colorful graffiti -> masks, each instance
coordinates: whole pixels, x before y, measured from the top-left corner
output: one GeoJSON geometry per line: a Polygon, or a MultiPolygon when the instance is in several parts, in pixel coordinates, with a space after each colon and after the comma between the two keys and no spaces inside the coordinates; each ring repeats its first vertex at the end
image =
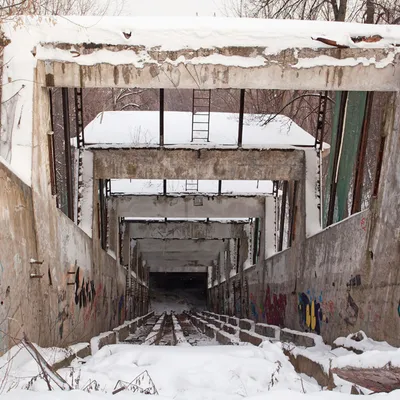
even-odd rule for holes
{"type": "Polygon", "coordinates": [[[322,291],[318,298],[311,295],[309,291],[306,293],[299,293],[298,298],[298,306],[299,320],[300,324],[306,332],[307,331],[316,332],[317,334],[321,334],[321,327],[322,323],[327,323],[329,322],[327,317],[324,313],[322,309],[322,291]]]}
{"type": "Polygon", "coordinates": [[[282,326],[284,325],[285,313],[286,312],[287,300],[286,294],[278,294],[274,293],[272,294],[269,286],[268,285],[265,294],[264,301],[257,303],[256,298],[253,293],[250,293],[250,309],[251,315],[256,322],[266,322],[273,325],[282,326]]]}

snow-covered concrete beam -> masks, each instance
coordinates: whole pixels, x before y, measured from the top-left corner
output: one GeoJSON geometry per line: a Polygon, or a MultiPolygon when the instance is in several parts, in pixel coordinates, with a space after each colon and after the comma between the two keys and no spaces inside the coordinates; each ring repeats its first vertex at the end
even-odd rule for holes
{"type": "Polygon", "coordinates": [[[245,234],[243,227],[247,224],[243,222],[236,222],[232,221],[228,223],[214,221],[210,222],[180,221],[156,222],[128,222],[128,230],[131,238],[140,239],[214,239],[237,238],[242,238],[245,234]]]}
{"type": "Polygon", "coordinates": [[[265,196],[243,197],[217,196],[206,197],[194,195],[188,195],[180,197],[170,196],[144,195],[139,195],[127,196],[112,196],[110,199],[111,207],[116,210],[119,217],[131,217],[150,218],[154,217],[185,218],[240,218],[259,217],[263,218],[265,213],[265,196]]]}
{"type": "Polygon", "coordinates": [[[204,148],[194,146],[183,148],[170,147],[117,149],[109,148],[91,147],[90,151],[94,151],[95,179],[178,179],[243,180],[300,180],[304,175],[305,156],[303,150],[291,148],[280,149],[248,148],[238,149],[204,148]]]}
{"type": "MultiPolygon", "coordinates": [[[[98,45],[96,49],[84,49],[85,45],[65,45],[59,43],[46,45],[46,54],[41,55],[46,61],[46,79],[45,86],[68,87],[118,87],[208,89],[225,88],[304,90],[379,90],[390,91],[399,89],[399,73],[397,68],[399,57],[397,48],[319,48],[287,49],[271,54],[266,54],[267,48],[260,46],[250,46],[213,48],[196,51],[189,49],[182,49],[174,51],[162,51],[158,48],[154,49],[138,49],[137,46],[98,45]],[[113,54],[114,62],[110,63],[105,60],[104,53],[113,54]],[[123,59],[127,53],[133,61],[128,64],[123,59]],[[52,58],[53,53],[57,53],[57,60],[52,58]],[[142,62],[133,62],[142,56],[142,62]],[[71,53],[80,56],[72,58],[71,53]],[[61,45],[69,49],[59,49],[61,45]],[[64,60],[58,61],[61,56],[64,60]],[[90,62],[88,55],[92,57],[90,62]]],[[[39,66],[44,67],[44,61],[39,61],[39,66]]]]}

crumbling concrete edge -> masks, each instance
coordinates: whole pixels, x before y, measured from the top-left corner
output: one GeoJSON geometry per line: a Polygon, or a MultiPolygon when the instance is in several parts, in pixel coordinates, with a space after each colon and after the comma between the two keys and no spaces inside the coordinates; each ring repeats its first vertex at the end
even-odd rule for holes
{"type": "Polygon", "coordinates": [[[68,346],[66,349],[66,357],[63,359],[58,361],[51,365],[54,370],[58,370],[59,369],[69,367],[73,360],[77,358],[83,358],[87,357],[91,355],[91,348],[89,343],[81,343],[82,347],[77,345],[68,346]],[[79,347],[78,351],[76,348],[79,347]]]}

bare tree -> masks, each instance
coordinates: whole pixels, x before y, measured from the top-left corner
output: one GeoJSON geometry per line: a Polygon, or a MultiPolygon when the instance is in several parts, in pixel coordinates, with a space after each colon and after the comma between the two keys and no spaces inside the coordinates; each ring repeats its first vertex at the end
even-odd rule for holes
{"type": "Polygon", "coordinates": [[[400,0],[357,0],[353,1],[345,0],[244,0],[226,0],[224,7],[225,14],[241,17],[271,18],[288,19],[340,21],[348,21],[361,22],[373,24],[379,23],[396,24],[400,23],[400,0]]]}

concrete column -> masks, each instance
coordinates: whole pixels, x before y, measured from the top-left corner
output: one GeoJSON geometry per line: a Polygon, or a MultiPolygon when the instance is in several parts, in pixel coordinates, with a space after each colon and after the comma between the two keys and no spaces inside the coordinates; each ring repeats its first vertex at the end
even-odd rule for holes
{"type": "Polygon", "coordinates": [[[260,241],[259,246],[260,246],[258,262],[262,262],[265,260],[266,248],[266,222],[265,217],[261,217],[263,218],[260,218],[260,241]]]}
{"type": "Polygon", "coordinates": [[[225,266],[224,267],[225,261],[225,251],[224,249],[219,252],[218,272],[218,285],[220,285],[225,278],[224,272],[225,266]]]}
{"type": "Polygon", "coordinates": [[[93,153],[89,151],[83,151],[82,158],[83,156],[83,170],[81,190],[81,198],[78,202],[78,208],[80,208],[81,215],[81,219],[79,225],[78,225],[88,236],[92,238],[93,232],[92,233],[93,225],[93,207],[94,203],[93,198],[94,193],[93,190],[93,153]]]}
{"type": "Polygon", "coordinates": [[[317,171],[318,165],[318,160],[316,152],[314,149],[307,149],[305,152],[305,194],[306,230],[306,236],[308,237],[318,233],[321,229],[321,200],[318,196],[317,185],[319,184],[317,171]]]}
{"type": "Polygon", "coordinates": [[[276,253],[275,238],[275,202],[273,197],[265,197],[265,221],[264,225],[265,229],[265,258],[269,258],[271,256],[276,253]]]}
{"type": "Polygon", "coordinates": [[[124,222],[123,225],[124,232],[123,233],[122,253],[122,264],[126,266],[129,265],[130,244],[130,233],[129,226],[128,224],[124,222]]]}
{"type": "Polygon", "coordinates": [[[119,235],[119,227],[118,216],[116,211],[114,202],[110,199],[108,199],[107,204],[109,216],[109,235],[108,240],[109,248],[115,255],[118,261],[118,255],[119,249],[118,251],[119,235]]]}

